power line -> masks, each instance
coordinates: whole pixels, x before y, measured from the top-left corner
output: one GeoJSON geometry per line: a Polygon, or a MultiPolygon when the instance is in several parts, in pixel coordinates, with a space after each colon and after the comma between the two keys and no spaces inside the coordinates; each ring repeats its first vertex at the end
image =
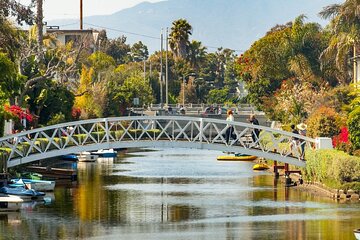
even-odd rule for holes
{"type": "Polygon", "coordinates": [[[84,22],[84,24],[91,26],[105,29],[115,31],[115,32],[119,32],[133,35],[145,37],[159,40],[161,39],[159,37],[155,37],[153,36],[147,35],[131,32],[126,31],[112,28],[101,26],[93,24],[87,23],[84,22]]]}
{"type": "MultiPolygon", "coordinates": [[[[113,28],[106,27],[94,24],[92,24],[84,22],[85,25],[87,25],[95,27],[100,28],[117,32],[124,33],[132,35],[144,37],[153,39],[160,40],[160,39],[161,38],[148,35],[136,33],[122,30],[113,28]]],[[[204,45],[204,47],[212,49],[216,49],[223,48],[225,47],[220,47],[208,46],[204,45]]],[[[234,49],[233,49],[227,48],[236,52],[245,52],[244,50],[234,49]]]]}

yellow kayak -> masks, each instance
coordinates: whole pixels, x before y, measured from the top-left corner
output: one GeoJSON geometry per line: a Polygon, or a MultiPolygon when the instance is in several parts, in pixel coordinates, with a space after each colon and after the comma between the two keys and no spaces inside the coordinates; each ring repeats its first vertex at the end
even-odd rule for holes
{"type": "Polygon", "coordinates": [[[269,166],[267,164],[263,163],[257,163],[259,164],[256,164],[253,166],[253,170],[265,170],[269,169],[269,166]]]}
{"type": "Polygon", "coordinates": [[[229,156],[219,156],[218,155],[217,160],[226,161],[252,161],[256,159],[257,157],[258,156],[253,156],[249,155],[251,156],[246,155],[240,156],[231,156],[227,155],[229,156]]]}

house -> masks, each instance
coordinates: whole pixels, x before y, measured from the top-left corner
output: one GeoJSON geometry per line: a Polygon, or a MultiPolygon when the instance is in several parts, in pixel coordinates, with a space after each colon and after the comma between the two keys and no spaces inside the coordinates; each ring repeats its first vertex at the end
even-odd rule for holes
{"type": "Polygon", "coordinates": [[[91,52],[95,52],[97,49],[97,41],[99,33],[99,31],[91,29],[83,30],[63,30],[61,29],[57,26],[48,26],[47,25],[45,34],[49,34],[53,36],[57,39],[59,43],[64,45],[70,42],[73,42],[74,46],[78,46],[80,44],[84,44],[85,48],[89,50],[91,52]]]}

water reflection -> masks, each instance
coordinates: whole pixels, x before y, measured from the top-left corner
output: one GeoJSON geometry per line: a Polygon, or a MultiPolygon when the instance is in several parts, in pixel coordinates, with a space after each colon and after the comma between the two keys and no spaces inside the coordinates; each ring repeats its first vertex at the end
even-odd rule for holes
{"type": "Polygon", "coordinates": [[[252,162],[216,162],[218,152],[175,149],[168,149],[161,151],[145,151],[121,156],[116,159],[103,159],[95,163],[78,163],[78,182],[68,185],[57,186],[53,194],[51,204],[36,205],[28,210],[24,208],[18,213],[0,215],[0,229],[4,238],[21,239],[138,239],[310,239],[353,239],[352,230],[360,226],[359,203],[340,204],[328,199],[319,198],[292,188],[285,188],[282,183],[275,180],[271,174],[252,171],[252,162]]]}

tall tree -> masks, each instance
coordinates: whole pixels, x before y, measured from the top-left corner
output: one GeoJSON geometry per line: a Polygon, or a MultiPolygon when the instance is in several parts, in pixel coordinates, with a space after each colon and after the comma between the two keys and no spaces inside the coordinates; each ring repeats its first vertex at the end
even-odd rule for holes
{"type": "Polygon", "coordinates": [[[40,63],[43,59],[43,0],[36,0],[37,2],[37,13],[36,17],[37,33],[38,55],[37,53],[38,59],[38,60],[40,63]]]}
{"type": "Polygon", "coordinates": [[[31,0],[30,4],[27,6],[24,5],[15,0],[1,0],[0,3],[0,26],[4,20],[9,17],[14,17],[16,20],[18,24],[26,23],[30,25],[33,23],[33,17],[34,17],[32,9],[35,0],[31,0]]]}
{"type": "Polygon", "coordinates": [[[203,44],[199,41],[194,40],[189,44],[188,59],[190,63],[190,64],[195,71],[198,71],[203,63],[205,62],[206,56],[206,47],[202,45],[203,44]]]}
{"type": "Polygon", "coordinates": [[[324,59],[328,60],[335,57],[337,67],[345,73],[347,72],[349,59],[350,57],[356,56],[360,41],[360,1],[356,0],[347,0],[342,4],[336,4],[330,5],[324,8],[320,13],[321,16],[326,19],[331,19],[330,27],[333,33],[330,42],[329,46],[324,52],[324,59]],[[351,52],[354,54],[351,56],[351,52]]]}
{"type": "Polygon", "coordinates": [[[169,42],[171,48],[177,58],[181,58],[185,59],[187,55],[189,44],[189,37],[192,33],[192,26],[184,19],[178,19],[172,23],[169,42]]]}
{"type": "Polygon", "coordinates": [[[140,41],[138,42],[133,44],[133,45],[130,50],[133,61],[137,62],[144,61],[148,58],[149,54],[147,46],[145,45],[140,41]]]}

